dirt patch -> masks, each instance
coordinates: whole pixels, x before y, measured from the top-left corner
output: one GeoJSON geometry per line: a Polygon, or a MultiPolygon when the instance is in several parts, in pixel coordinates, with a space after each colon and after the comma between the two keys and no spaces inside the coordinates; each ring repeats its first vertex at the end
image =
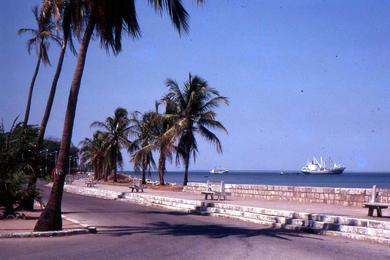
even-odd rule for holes
{"type": "Polygon", "coordinates": [[[157,185],[147,184],[146,187],[147,188],[155,190],[168,191],[181,192],[183,191],[183,187],[179,185],[157,185]]]}
{"type": "MultiPolygon", "coordinates": [[[[43,210],[35,210],[33,211],[19,211],[17,218],[8,218],[0,219],[0,234],[9,233],[32,232],[39,217],[42,211],[43,210]]],[[[82,228],[80,225],[74,223],[67,220],[63,219],[63,230],[69,229],[82,228]]]]}

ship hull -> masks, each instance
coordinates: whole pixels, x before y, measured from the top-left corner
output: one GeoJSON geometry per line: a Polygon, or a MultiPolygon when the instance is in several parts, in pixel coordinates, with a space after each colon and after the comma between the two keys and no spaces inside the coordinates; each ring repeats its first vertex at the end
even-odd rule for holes
{"type": "Polygon", "coordinates": [[[300,171],[305,174],[318,175],[333,175],[342,174],[344,172],[345,168],[346,167],[339,167],[341,168],[332,169],[316,170],[312,171],[303,169],[300,171]]]}
{"type": "Polygon", "coordinates": [[[211,174],[223,174],[228,172],[228,170],[213,169],[209,171],[211,174]]]}

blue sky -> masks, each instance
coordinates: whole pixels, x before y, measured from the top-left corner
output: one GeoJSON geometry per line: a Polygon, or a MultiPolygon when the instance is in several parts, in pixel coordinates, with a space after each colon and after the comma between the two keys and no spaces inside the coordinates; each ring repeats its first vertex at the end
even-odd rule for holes
{"type": "MultiPolygon", "coordinates": [[[[138,15],[143,37],[139,40],[124,39],[122,52],[117,57],[101,49],[98,41],[91,42],[80,92],[73,136],[74,145],[91,134],[90,122],[110,116],[116,107],[142,111],[153,110],[154,102],[166,92],[164,82],[168,77],[184,83],[190,72],[204,78],[230,100],[230,106],[218,109],[218,116],[230,133],[218,132],[223,145],[223,155],[218,155],[210,144],[200,141],[200,153],[195,164],[190,169],[209,169],[215,166],[247,170],[298,169],[314,155],[328,157],[345,164],[350,171],[389,171],[390,129],[390,81],[390,1],[228,1],[206,1],[204,6],[198,8],[194,1],[183,1],[191,16],[190,33],[181,37],[175,32],[166,16],[160,17],[143,1],[137,1],[138,15]]],[[[0,115],[7,128],[18,113],[23,118],[28,88],[37,57],[26,53],[25,43],[26,37],[16,36],[17,28],[35,26],[31,9],[35,1],[4,1],[0,13],[0,79],[0,115]]],[[[68,52],[60,80],[47,136],[60,138],[62,132],[64,113],[70,84],[76,59],[68,52]]],[[[39,125],[54,72],[54,67],[41,68],[34,92],[30,122],[39,125]]],[[[57,63],[58,49],[52,44],[50,54],[53,66],[57,63]]],[[[177,170],[173,164],[169,169],[177,170]]],[[[131,167],[127,162],[125,168],[131,167]]]]}

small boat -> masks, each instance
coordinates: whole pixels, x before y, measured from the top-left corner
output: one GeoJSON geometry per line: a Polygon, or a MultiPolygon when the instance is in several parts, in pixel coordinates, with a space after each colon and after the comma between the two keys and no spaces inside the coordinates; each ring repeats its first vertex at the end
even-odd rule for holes
{"type": "Polygon", "coordinates": [[[305,174],[316,174],[314,175],[321,174],[342,174],[346,167],[340,164],[332,163],[330,159],[328,162],[324,161],[321,156],[319,161],[314,157],[313,156],[313,160],[309,161],[303,168],[302,166],[301,172],[305,174]]]}
{"type": "Polygon", "coordinates": [[[218,168],[214,168],[209,171],[209,172],[213,174],[221,174],[229,172],[227,169],[218,168]]]}

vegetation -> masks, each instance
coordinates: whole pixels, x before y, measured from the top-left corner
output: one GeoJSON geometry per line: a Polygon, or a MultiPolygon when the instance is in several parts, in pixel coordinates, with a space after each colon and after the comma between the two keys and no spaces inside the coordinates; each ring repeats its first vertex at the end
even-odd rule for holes
{"type": "MultiPolygon", "coordinates": [[[[61,203],[65,178],[65,164],[68,159],[79,90],[86,60],[88,47],[93,33],[95,32],[101,43],[101,46],[107,50],[112,50],[113,54],[118,54],[122,48],[121,39],[124,32],[135,38],[140,37],[140,28],[137,20],[134,0],[123,0],[111,1],[107,0],[93,1],[58,1],[44,0],[42,5],[61,10],[63,10],[68,4],[72,14],[72,17],[66,21],[75,31],[79,35],[83,34],[77,58],[77,64],[74,72],[67,106],[65,116],[63,132],[54,181],[50,197],[44,212],[41,215],[36,225],[35,231],[59,230],[62,229],[61,209],[61,203]]],[[[179,0],[148,0],[152,7],[158,12],[167,11],[174,25],[179,32],[188,30],[188,15],[186,11],[179,0]]]]}
{"type": "Polygon", "coordinates": [[[93,170],[95,174],[95,179],[98,180],[104,178],[105,181],[107,181],[110,170],[110,165],[107,161],[106,154],[106,145],[105,141],[106,137],[102,132],[98,131],[94,134],[92,139],[86,137],[80,144],[81,147],[80,152],[80,162],[83,167],[89,170],[93,170]]]}
{"type": "Polygon", "coordinates": [[[156,123],[158,119],[158,114],[155,112],[148,112],[143,114],[138,111],[136,111],[131,114],[130,122],[131,122],[132,135],[136,137],[135,138],[128,148],[128,153],[133,154],[131,157],[131,162],[133,163],[135,172],[139,172],[141,169],[141,174],[142,184],[146,184],[146,171],[150,174],[151,170],[156,167],[155,162],[153,156],[152,149],[148,149],[158,136],[159,129],[156,123]]]}
{"type": "Polygon", "coordinates": [[[215,145],[217,152],[222,152],[221,142],[212,129],[219,129],[227,132],[222,123],[216,120],[216,114],[214,110],[221,104],[228,104],[228,99],[220,94],[216,89],[210,87],[206,81],[198,76],[190,75],[182,90],[175,81],[168,79],[166,83],[169,91],[161,100],[165,107],[165,114],[158,113],[158,103],[155,112],[147,112],[143,114],[138,111],[131,113],[130,118],[127,118],[127,111],[122,108],[116,109],[114,118],[109,117],[103,122],[94,122],[91,126],[99,127],[105,131],[96,131],[92,139],[86,138],[81,144],[81,161],[95,170],[95,178],[101,179],[104,171],[106,181],[108,172],[103,169],[115,170],[116,162],[122,162],[121,149],[127,149],[134,167],[135,172],[141,171],[142,184],[146,184],[146,174],[156,167],[152,152],[159,152],[158,166],[159,182],[161,186],[165,184],[166,159],[172,160],[172,156],[176,153],[176,164],[183,162],[185,168],[183,185],[187,185],[189,164],[191,156],[195,159],[198,152],[196,136],[198,134],[215,145]],[[128,140],[130,136],[134,137],[133,141],[128,140]]]}
{"type": "Polygon", "coordinates": [[[122,155],[121,150],[130,146],[129,136],[130,128],[130,121],[128,117],[128,113],[126,109],[121,108],[117,108],[114,113],[114,117],[107,117],[104,122],[96,121],[91,124],[91,127],[97,127],[102,129],[102,134],[100,135],[103,139],[104,145],[105,150],[106,164],[109,170],[113,169],[114,178],[114,182],[117,182],[117,166],[123,167],[123,159],[122,155]]]}
{"type": "MultiPolygon", "coordinates": [[[[35,185],[30,185],[31,179],[44,178],[49,178],[51,170],[55,167],[56,153],[59,147],[59,141],[53,140],[44,140],[43,145],[44,149],[37,152],[36,147],[36,139],[38,135],[38,128],[34,126],[28,125],[24,127],[22,122],[18,123],[15,120],[9,131],[5,131],[4,126],[0,124],[0,206],[4,207],[3,215],[8,216],[10,215],[15,216],[18,210],[23,209],[32,209],[30,206],[31,200],[40,200],[39,191],[35,185]]],[[[78,153],[78,149],[72,145],[71,150],[72,156],[76,157],[78,153]]],[[[77,167],[77,162],[73,161],[73,167],[77,167]]]]}

